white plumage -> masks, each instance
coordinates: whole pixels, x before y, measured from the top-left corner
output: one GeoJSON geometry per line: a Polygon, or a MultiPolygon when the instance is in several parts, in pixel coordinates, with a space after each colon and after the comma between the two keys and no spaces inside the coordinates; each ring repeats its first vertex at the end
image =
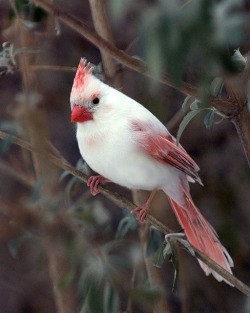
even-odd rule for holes
{"type": "MultiPolygon", "coordinates": [[[[108,180],[131,189],[138,189],[151,190],[162,189],[169,199],[174,212],[186,235],[191,244],[206,254],[216,262],[230,272],[233,263],[225,248],[221,245],[215,232],[211,225],[206,221],[192,201],[189,190],[188,181],[197,181],[201,183],[198,174],[199,167],[181,146],[177,146],[175,141],[166,128],[153,114],[137,102],[122,93],[103,83],[92,75],[91,69],[85,61],[81,59],[74,81],[71,94],[72,121],[77,123],[77,130],[76,135],[81,155],[91,168],[103,177],[90,178],[89,184],[93,194],[97,193],[98,184],[108,180]]],[[[211,273],[220,281],[222,277],[200,262],[202,267],[207,275],[211,273]]],[[[140,220],[144,220],[149,203],[146,203],[140,210],[140,220]]]]}

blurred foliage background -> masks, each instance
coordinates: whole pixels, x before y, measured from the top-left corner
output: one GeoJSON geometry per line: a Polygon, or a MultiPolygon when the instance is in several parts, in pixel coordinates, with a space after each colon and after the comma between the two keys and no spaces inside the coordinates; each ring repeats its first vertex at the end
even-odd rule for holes
{"type": "MultiPolygon", "coordinates": [[[[175,271],[170,261],[166,258],[161,268],[151,269],[155,259],[155,252],[163,242],[163,235],[149,228],[150,237],[146,239],[135,219],[126,208],[121,209],[101,195],[94,198],[90,195],[88,188],[75,177],[61,171],[41,155],[15,147],[8,136],[0,144],[0,311],[6,313],[79,312],[83,313],[154,312],[224,312],[237,313],[250,312],[250,300],[237,290],[204,275],[196,260],[181,249],[178,253],[180,271],[174,293],[172,289],[175,271]],[[156,308],[160,301],[164,302],[163,306],[156,308]],[[160,283],[154,277],[161,277],[160,283]]],[[[206,0],[194,1],[146,0],[134,1],[110,0],[105,3],[115,45],[120,49],[137,58],[144,59],[152,71],[152,79],[121,66],[122,91],[144,105],[169,127],[172,134],[176,135],[180,123],[185,114],[181,110],[185,96],[177,90],[183,80],[197,86],[202,98],[206,101],[208,94],[223,96],[225,92],[216,77],[232,77],[240,71],[238,64],[232,58],[235,48],[240,50],[242,56],[249,52],[249,1],[237,0],[212,1],[206,0]],[[157,82],[161,71],[167,71],[177,88],[173,89],[157,82]]],[[[0,57],[0,130],[25,139],[45,152],[51,149],[47,143],[48,139],[56,148],[58,153],[78,168],[88,173],[88,169],[80,157],[75,136],[75,126],[70,123],[69,97],[74,76],[80,57],[84,56],[92,63],[97,64],[101,62],[100,50],[50,14],[26,0],[1,0],[0,5],[0,40],[3,45],[0,57]]],[[[250,232],[249,190],[250,172],[239,138],[233,125],[228,118],[208,115],[209,109],[196,116],[182,133],[181,142],[200,167],[204,187],[192,185],[191,190],[194,201],[219,234],[220,239],[235,261],[234,274],[246,284],[250,285],[250,232]]],[[[55,3],[95,31],[88,1],[60,1],[55,3]]],[[[153,214],[165,224],[179,232],[179,227],[165,199],[160,194],[155,201],[153,214]]],[[[131,198],[130,192],[117,186],[111,188],[131,198]]],[[[194,99],[188,99],[187,111],[194,99]]]]}

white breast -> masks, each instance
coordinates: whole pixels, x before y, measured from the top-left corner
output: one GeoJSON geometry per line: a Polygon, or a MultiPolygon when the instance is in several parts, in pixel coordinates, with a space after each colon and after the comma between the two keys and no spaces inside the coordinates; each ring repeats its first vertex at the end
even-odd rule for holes
{"type": "Polygon", "coordinates": [[[165,186],[171,181],[173,176],[177,179],[178,175],[172,175],[177,170],[170,166],[165,166],[148,155],[137,146],[131,135],[129,127],[125,120],[118,123],[112,123],[112,126],[108,127],[104,124],[99,124],[98,128],[94,128],[94,123],[91,121],[78,125],[77,131],[77,138],[81,155],[91,168],[98,173],[113,182],[131,189],[138,189],[151,190],[165,186]]]}

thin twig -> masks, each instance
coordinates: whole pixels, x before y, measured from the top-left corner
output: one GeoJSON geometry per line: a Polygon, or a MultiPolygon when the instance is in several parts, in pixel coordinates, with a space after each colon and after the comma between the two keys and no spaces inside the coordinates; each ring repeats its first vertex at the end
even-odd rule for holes
{"type": "MultiPolygon", "coordinates": [[[[66,25],[71,28],[89,41],[93,44],[98,47],[104,51],[109,52],[110,56],[129,68],[142,74],[149,77],[152,77],[152,74],[148,66],[142,61],[137,58],[132,57],[117,48],[112,44],[100,36],[89,28],[82,22],[51,2],[44,0],[33,0],[31,1],[44,9],[44,10],[53,14],[66,25]]],[[[186,95],[189,95],[195,98],[200,98],[200,94],[199,89],[189,83],[183,82],[177,87],[171,80],[169,75],[165,73],[161,73],[157,79],[162,83],[179,90],[181,92],[186,95]]],[[[217,97],[210,97],[209,102],[216,108],[220,111],[227,115],[232,116],[237,115],[237,108],[233,102],[217,97]]]]}
{"type": "Polygon", "coordinates": [[[76,72],[77,68],[77,67],[62,66],[46,65],[30,65],[30,70],[37,71],[54,71],[71,72],[76,72]]]}
{"type": "MultiPolygon", "coordinates": [[[[92,17],[96,32],[98,35],[112,44],[113,44],[113,37],[108,18],[106,10],[106,5],[105,1],[95,0],[89,0],[89,3],[91,11],[92,17]]],[[[118,89],[121,88],[122,83],[121,80],[121,73],[118,69],[118,65],[110,54],[106,49],[100,49],[102,59],[102,63],[106,79],[112,83],[112,86],[118,89]]]]}
{"type": "MultiPolygon", "coordinates": [[[[4,139],[8,138],[14,144],[21,147],[34,153],[39,153],[58,167],[70,173],[81,180],[86,183],[89,177],[69,164],[66,160],[63,159],[41,150],[39,147],[34,147],[28,142],[2,131],[0,131],[0,139],[4,139]]],[[[192,246],[195,252],[195,256],[201,260],[220,275],[227,281],[233,285],[240,291],[249,297],[250,297],[250,288],[245,284],[208,257],[203,253],[192,246]]],[[[117,193],[112,191],[105,187],[100,186],[100,192],[109,199],[121,207],[125,207],[131,210],[137,206],[126,198],[122,196],[117,193]]],[[[173,233],[173,231],[151,215],[147,214],[146,221],[147,221],[164,234],[173,233]]]]}

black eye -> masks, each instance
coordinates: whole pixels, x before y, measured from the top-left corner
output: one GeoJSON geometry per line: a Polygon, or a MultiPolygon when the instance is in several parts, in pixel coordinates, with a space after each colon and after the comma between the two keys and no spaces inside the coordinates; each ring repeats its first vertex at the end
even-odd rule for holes
{"type": "Polygon", "coordinates": [[[98,97],[95,97],[92,101],[93,104],[98,104],[100,100],[99,99],[98,97]]]}

